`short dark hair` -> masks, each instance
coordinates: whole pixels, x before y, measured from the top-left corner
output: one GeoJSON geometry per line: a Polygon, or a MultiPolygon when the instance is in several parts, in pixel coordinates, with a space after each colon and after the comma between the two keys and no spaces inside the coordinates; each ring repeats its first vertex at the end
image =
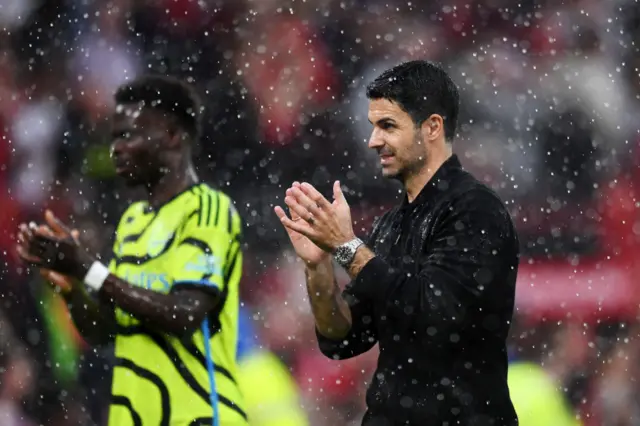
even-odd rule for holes
{"type": "Polygon", "coordinates": [[[459,93],[456,85],[442,67],[431,62],[423,60],[415,60],[400,64],[384,72],[367,86],[366,94],[369,99],[386,99],[397,104],[411,116],[416,126],[420,126],[431,114],[440,114],[444,120],[445,139],[449,141],[453,140],[456,130],[459,111],[459,93]]]}
{"type": "Polygon", "coordinates": [[[152,75],[146,75],[123,85],[119,87],[115,94],[115,100],[117,104],[136,103],[143,103],[145,108],[151,108],[171,114],[176,118],[180,127],[187,132],[193,141],[199,138],[201,123],[201,101],[192,87],[175,78],[171,77],[152,75]]]}

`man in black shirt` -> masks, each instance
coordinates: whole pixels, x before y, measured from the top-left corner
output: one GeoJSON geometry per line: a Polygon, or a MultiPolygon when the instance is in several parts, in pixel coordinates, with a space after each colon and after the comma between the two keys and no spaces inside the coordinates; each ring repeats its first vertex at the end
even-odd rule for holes
{"type": "Polygon", "coordinates": [[[298,256],[304,261],[308,288],[320,348],[327,357],[345,359],[364,353],[378,343],[380,348],[378,365],[366,398],[368,409],[362,424],[367,426],[400,425],[428,426],[432,425],[517,426],[517,418],[508,391],[506,340],[513,311],[519,251],[517,236],[506,208],[496,195],[462,168],[452,149],[458,114],[459,96],[455,84],[440,67],[425,61],[411,61],[389,69],[368,86],[369,119],[373,125],[369,146],[378,152],[384,176],[401,180],[406,192],[404,201],[381,217],[375,224],[366,244],[356,238],[352,226],[349,207],[337,181],[334,186],[334,199],[331,203],[308,183],[295,183],[287,190],[285,199],[291,218],[278,206],[276,212],[287,231],[298,256]],[[352,282],[341,292],[334,277],[332,257],[349,272],[352,282]]]}

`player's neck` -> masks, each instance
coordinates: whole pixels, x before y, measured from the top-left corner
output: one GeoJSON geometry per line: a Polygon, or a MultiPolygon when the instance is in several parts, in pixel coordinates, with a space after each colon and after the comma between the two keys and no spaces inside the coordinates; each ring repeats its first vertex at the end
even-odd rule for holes
{"type": "Polygon", "coordinates": [[[198,179],[193,168],[189,166],[178,171],[167,173],[153,185],[147,188],[148,190],[148,202],[151,207],[157,207],[164,204],[189,188],[198,182],[198,179]]]}
{"type": "Polygon", "coordinates": [[[449,145],[446,145],[446,149],[439,150],[435,152],[430,153],[428,160],[422,168],[405,179],[404,184],[409,202],[413,201],[432,178],[438,170],[452,155],[452,151],[449,145]]]}

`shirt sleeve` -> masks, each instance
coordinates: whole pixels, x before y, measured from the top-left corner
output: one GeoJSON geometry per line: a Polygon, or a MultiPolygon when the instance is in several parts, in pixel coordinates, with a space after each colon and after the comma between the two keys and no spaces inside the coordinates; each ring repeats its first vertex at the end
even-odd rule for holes
{"type": "MultiPolygon", "coordinates": [[[[371,349],[378,341],[373,306],[369,298],[359,298],[353,291],[354,282],[350,282],[346,287],[341,296],[347,301],[351,313],[352,325],[348,335],[342,339],[338,340],[330,339],[320,334],[316,328],[316,334],[320,350],[327,357],[338,360],[343,359],[348,359],[364,353],[371,349]]],[[[384,216],[374,223],[370,236],[367,240],[367,244],[374,240],[379,228],[380,224],[384,220],[384,216]]]]}
{"type": "Polygon", "coordinates": [[[343,293],[343,297],[349,305],[351,313],[352,325],[348,335],[340,340],[336,340],[330,339],[324,336],[316,329],[316,334],[320,350],[326,357],[337,360],[348,359],[364,353],[371,349],[378,341],[374,319],[372,305],[365,300],[360,300],[353,296],[347,286],[343,293]]]}
{"type": "MultiPolygon", "coordinates": [[[[388,309],[410,319],[412,325],[421,329],[436,325],[438,330],[452,326],[458,326],[463,322],[475,317],[474,313],[513,303],[517,270],[519,246],[513,225],[505,207],[497,197],[488,191],[480,190],[464,194],[454,201],[444,214],[433,236],[427,242],[419,262],[418,271],[393,268],[385,260],[376,256],[367,263],[356,278],[351,289],[356,297],[386,301],[388,309]]],[[[481,324],[484,326],[498,328],[500,324],[481,324]]]]}
{"type": "Polygon", "coordinates": [[[219,200],[215,204],[217,209],[209,209],[208,213],[200,211],[196,214],[191,216],[179,232],[175,253],[171,256],[170,274],[173,282],[172,289],[182,288],[186,286],[199,288],[214,292],[222,292],[233,276],[238,276],[242,256],[240,247],[241,229],[241,222],[240,217],[228,198],[218,194],[219,200]]]}

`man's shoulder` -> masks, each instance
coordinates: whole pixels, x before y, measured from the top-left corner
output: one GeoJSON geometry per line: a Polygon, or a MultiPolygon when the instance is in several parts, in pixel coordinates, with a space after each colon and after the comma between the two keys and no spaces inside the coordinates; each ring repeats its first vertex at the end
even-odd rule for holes
{"type": "Polygon", "coordinates": [[[134,222],[138,217],[145,214],[146,202],[142,201],[135,201],[128,206],[120,216],[119,222],[119,226],[130,223],[134,222]]]}
{"type": "Polygon", "coordinates": [[[449,202],[448,204],[455,203],[457,204],[462,203],[466,204],[471,203],[475,210],[490,209],[499,209],[506,212],[508,210],[505,203],[495,191],[487,185],[480,181],[470,173],[462,170],[446,197],[449,202]]]}

